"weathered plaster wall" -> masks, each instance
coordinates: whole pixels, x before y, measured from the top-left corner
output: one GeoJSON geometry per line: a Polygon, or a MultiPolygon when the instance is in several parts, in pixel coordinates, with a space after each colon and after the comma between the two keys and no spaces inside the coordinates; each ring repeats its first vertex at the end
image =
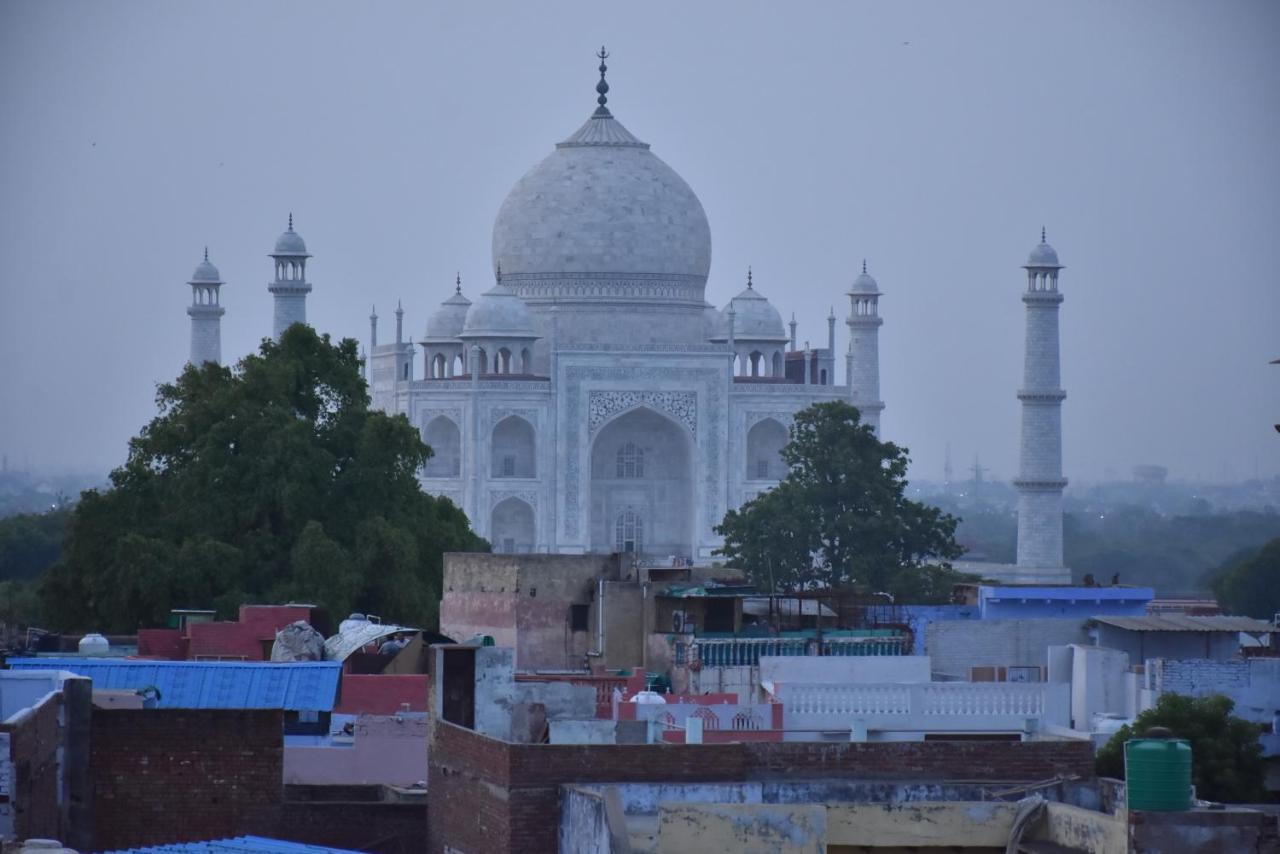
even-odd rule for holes
{"type": "Polygon", "coordinates": [[[1094,713],[1112,713],[1127,717],[1132,714],[1134,702],[1128,693],[1126,676],[1130,663],[1129,656],[1122,651],[1092,646],[1073,645],[1071,704],[1072,728],[1089,731],[1094,713]]]}
{"type": "Polygon", "coordinates": [[[351,743],[321,746],[285,744],[283,758],[285,784],[322,785],[361,785],[384,784],[406,786],[427,778],[427,719],[425,714],[396,716],[362,715],[355,722],[351,743]]]}
{"type": "Polygon", "coordinates": [[[1047,666],[1047,650],[1050,645],[1089,644],[1090,640],[1083,619],[1042,618],[1023,620],[947,620],[930,622],[926,629],[926,650],[933,662],[935,672],[968,679],[971,666],[1047,666]]]}
{"type": "Polygon", "coordinates": [[[498,646],[515,649],[515,665],[521,672],[542,669],[572,669],[582,667],[593,640],[588,632],[571,632],[570,605],[589,605],[595,597],[597,579],[617,580],[620,564],[610,555],[555,555],[452,553],[444,556],[444,589],[440,612],[441,632],[462,642],[477,634],[493,636],[498,646]]]}
{"type": "Polygon", "coordinates": [[[659,851],[663,854],[683,854],[694,851],[731,851],[751,854],[825,854],[827,834],[827,809],[822,805],[706,804],[695,806],[663,805],[659,819],[659,851]]]}
{"type": "Polygon", "coordinates": [[[1051,803],[1048,807],[1047,820],[1041,823],[1035,838],[1088,854],[1114,854],[1127,851],[1127,830],[1124,820],[1112,814],[1065,804],[1051,803]]]}

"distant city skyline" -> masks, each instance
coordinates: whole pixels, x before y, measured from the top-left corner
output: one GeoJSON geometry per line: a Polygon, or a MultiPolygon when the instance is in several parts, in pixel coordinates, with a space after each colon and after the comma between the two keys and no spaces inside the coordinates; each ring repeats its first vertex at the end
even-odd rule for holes
{"type": "Polygon", "coordinates": [[[7,4],[0,9],[0,187],[0,356],[10,368],[0,382],[0,451],[45,472],[105,472],[124,461],[127,440],[154,415],[154,383],[172,380],[188,355],[187,280],[206,246],[224,276],[223,361],[235,362],[271,332],[270,246],[292,210],[313,254],[308,316],[317,330],[367,343],[369,305],[406,307],[406,333],[416,337],[459,271],[472,294],[492,279],[489,245],[498,204],[513,182],[577,125],[595,96],[594,50],[610,45],[610,108],[688,180],[706,207],[713,238],[708,300],[722,307],[753,267],[757,287],[815,343],[866,256],[882,290],[883,437],[911,448],[913,479],[941,480],[947,443],[960,470],[977,452],[995,479],[1010,480],[1017,468],[1023,262],[1044,227],[1061,255],[1064,474],[1075,483],[1127,478],[1134,464],[1167,465],[1170,480],[1235,481],[1280,474],[1276,319],[1280,305],[1266,253],[1280,221],[1280,167],[1272,153],[1280,128],[1280,59],[1270,47],[1280,13],[1274,3],[815,4],[794,8],[709,4],[621,9],[582,4],[497,11],[387,3],[365,9],[326,3],[98,4],[7,4]]]}

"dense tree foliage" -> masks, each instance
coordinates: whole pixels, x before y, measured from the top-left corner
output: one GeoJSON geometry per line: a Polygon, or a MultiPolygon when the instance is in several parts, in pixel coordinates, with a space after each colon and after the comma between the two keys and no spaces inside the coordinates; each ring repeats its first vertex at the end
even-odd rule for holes
{"type": "MultiPolygon", "coordinates": [[[[1214,513],[1206,504],[1203,515],[1166,515],[1145,507],[1127,506],[1101,512],[1067,511],[1064,520],[1064,559],[1078,582],[1087,573],[1104,582],[1118,573],[1125,584],[1154,586],[1162,595],[1210,593],[1216,569],[1256,553],[1263,544],[1280,537],[1280,512],[1247,510],[1214,513]]],[[[1013,563],[1016,553],[1016,512],[989,505],[961,505],[953,498],[939,496],[930,499],[949,512],[964,513],[955,536],[974,559],[1013,563]]]]}
{"type": "Polygon", "coordinates": [[[1228,561],[1213,576],[1212,587],[1221,607],[1228,613],[1255,617],[1261,619],[1271,620],[1275,614],[1280,613],[1280,539],[1274,539],[1258,550],[1251,550],[1228,561]]]}
{"type": "Polygon", "coordinates": [[[0,519],[0,581],[34,579],[55,562],[59,557],[71,512],[69,508],[61,507],[44,513],[34,514],[21,514],[0,519]]]}
{"type": "Polygon", "coordinates": [[[727,514],[717,531],[726,541],[721,553],[765,588],[788,590],[813,585],[836,586],[855,585],[923,601],[945,598],[959,575],[951,571],[948,561],[962,554],[953,537],[957,520],[937,509],[905,498],[907,450],[877,439],[873,430],[861,422],[858,410],[845,402],[824,402],[796,414],[789,443],[781,451],[790,473],[774,488],[727,514]]]}
{"type": "Polygon", "coordinates": [[[405,418],[371,410],[354,340],[336,344],[300,324],[230,369],[211,364],[186,368],[175,383],[159,386],[158,415],[130,443],[127,462],[112,473],[110,489],[85,492],[74,510],[62,559],[49,571],[42,586],[42,598],[51,627],[127,631],[164,622],[171,607],[213,607],[229,617],[243,601],[313,601],[342,616],[353,608],[412,624],[433,625],[439,596],[443,552],[485,548],[458,507],[422,493],[415,474],[432,453],[405,418]]]}
{"type": "Polygon", "coordinates": [[[1142,736],[1152,727],[1166,727],[1175,737],[1189,740],[1192,751],[1192,776],[1198,797],[1205,800],[1228,803],[1258,802],[1266,798],[1264,761],[1259,740],[1260,727],[1230,714],[1235,704],[1225,696],[1194,697],[1167,693],[1161,695],[1155,707],[1139,714],[1132,725],[1124,725],[1096,754],[1096,768],[1098,775],[1121,779],[1125,777],[1123,747],[1125,741],[1142,736]]]}

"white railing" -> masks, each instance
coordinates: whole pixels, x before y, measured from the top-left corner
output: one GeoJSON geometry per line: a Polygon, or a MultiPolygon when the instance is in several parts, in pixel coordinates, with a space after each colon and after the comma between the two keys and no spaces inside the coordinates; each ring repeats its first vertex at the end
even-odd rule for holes
{"type": "Polygon", "coordinates": [[[1069,725],[1069,685],[1065,683],[932,683],[910,684],[779,684],[775,691],[784,708],[784,727],[788,730],[846,730],[858,723],[870,730],[881,730],[945,732],[1022,731],[1030,725],[1069,725]]]}

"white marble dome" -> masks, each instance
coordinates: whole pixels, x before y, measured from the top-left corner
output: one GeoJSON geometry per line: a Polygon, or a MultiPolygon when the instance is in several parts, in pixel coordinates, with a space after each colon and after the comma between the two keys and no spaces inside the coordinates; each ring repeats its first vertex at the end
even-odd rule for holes
{"type": "Polygon", "coordinates": [[[762,294],[755,290],[749,274],[747,288],[732,299],[722,313],[721,336],[727,338],[728,326],[728,313],[731,307],[734,313],[733,328],[735,340],[752,341],[790,341],[780,314],[762,294]]]}
{"type": "Polygon", "coordinates": [[[1026,267],[1060,267],[1059,259],[1055,249],[1046,242],[1044,231],[1042,229],[1042,240],[1030,253],[1026,267]]]}
{"type": "Polygon", "coordinates": [[[687,183],[605,110],[601,110],[516,183],[501,206],[494,225],[492,249],[494,265],[522,295],[537,282],[606,279],[605,290],[595,296],[632,296],[623,280],[636,278],[685,286],[680,296],[700,306],[711,257],[710,229],[702,205],[687,183]],[[615,289],[607,283],[610,278],[620,281],[615,289]]]}
{"type": "Polygon", "coordinates": [[[272,255],[279,256],[309,256],[303,238],[293,229],[292,215],[290,215],[288,228],[276,241],[272,255]]]}
{"type": "Polygon", "coordinates": [[[429,317],[426,327],[425,340],[432,341],[455,339],[459,337],[463,330],[469,309],[473,303],[461,293],[459,281],[453,294],[429,317]]]}
{"type": "Polygon", "coordinates": [[[207,251],[203,260],[197,267],[193,273],[190,282],[192,284],[200,283],[213,284],[223,284],[218,269],[208,260],[207,251]]]}
{"type": "Polygon", "coordinates": [[[880,295],[877,281],[867,272],[866,263],[864,260],[860,275],[854,281],[850,287],[848,294],[853,295],[880,295]]]}
{"type": "Polygon", "coordinates": [[[533,339],[538,337],[532,317],[523,300],[504,282],[499,282],[495,287],[484,293],[467,309],[463,326],[459,338],[516,338],[533,339]]]}

